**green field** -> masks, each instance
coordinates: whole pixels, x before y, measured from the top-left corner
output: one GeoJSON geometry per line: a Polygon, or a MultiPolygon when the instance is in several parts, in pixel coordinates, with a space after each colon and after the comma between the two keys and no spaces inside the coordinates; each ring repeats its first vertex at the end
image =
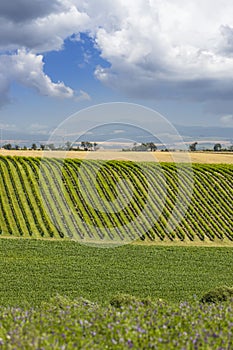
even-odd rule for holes
{"type": "Polygon", "coordinates": [[[91,161],[47,159],[20,157],[0,157],[0,169],[1,173],[0,184],[0,231],[3,236],[62,239],[71,238],[83,242],[109,243],[114,242],[122,244],[140,239],[158,242],[231,242],[233,238],[232,224],[233,220],[233,165],[199,164],[190,165],[186,164],[162,163],[137,163],[121,161],[91,161]]]}
{"type": "Polygon", "coordinates": [[[23,157],[0,157],[0,230],[1,234],[0,245],[0,349],[7,349],[120,349],[197,349],[214,350],[233,348],[233,336],[232,331],[233,317],[232,300],[211,305],[200,303],[201,297],[208,291],[220,286],[233,286],[233,232],[232,227],[233,165],[221,164],[195,164],[191,167],[187,164],[157,163],[139,163],[116,161],[89,161],[29,158],[23,157]],[[128,243],[133,243],[120,246],[114,244],[128,243]]]}
{"type": "Polygon", "coordinates": [[[220,247],[165,247],[130,245],[107,249],[88,247],[72,241],[53,241],[26,239],[2,239],[0,241],[0,267],[1,271],[0,290],[0,319],[1,323],[0,334],[0,345],[1,349],[118,349],[215,349],[232,349],[232,338],[233,311],[231,302],[210,305],[200,304],[199,300],[208,290],[223,285],[233,286],[233,275],[232,271],[233,259],[232,248],[220,247]],[[109,304],[114,302],[117,307],[116,301],[122,305],[120,309],[109,304]],[[126,293],[131,296],[120,297],[119,293],[126,293]]]}
{"type": "Polygon", "coordinates": [[[32,305],[36,305],[58,294],[72,298],[81,296],[90,300],[105,304],[116,293],[127,293],[137,296],[151,296],[154,300],[161,298],[173,302],[178,302],[186,300],[192,300],[195,294],[199,299],[202,294],[210,289],[220,285],[233,285],[233,252],[232,248],[222,247],[165,247],[130,245],[115,248],[105,249],[83,246],[76,242],[15,239],[0,239],[0,267],[1,271],[0,298],[0,305],[23,305],[25,301],[32,305]]]}

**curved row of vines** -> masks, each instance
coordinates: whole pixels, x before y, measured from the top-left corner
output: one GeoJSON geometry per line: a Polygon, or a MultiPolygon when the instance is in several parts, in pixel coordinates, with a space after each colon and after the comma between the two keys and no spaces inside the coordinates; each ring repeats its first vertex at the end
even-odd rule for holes
{"type": "Polygon", "coordinates": [[[191,171],[189,166],[184,164],[162,163],[137,163],[122,161],[105,161],[45,159],[26,157],[6,157],[0,156],[0,233],[5,236],[9,235],[14,236],[56,238],[72,238],[82,240],[107,239],[111,241],[117,238],[119,241],[139,239],[180,241],[207,240],[228,240],[233,241],[233,165],[193,164],[191,171]],[[189,201],[190,187],[192,185],[192,195],[189,201]],[[184,206],[188,207],[184,214],[184,206]],[[177,203],[177,196],[181,198],[177,203]]]}

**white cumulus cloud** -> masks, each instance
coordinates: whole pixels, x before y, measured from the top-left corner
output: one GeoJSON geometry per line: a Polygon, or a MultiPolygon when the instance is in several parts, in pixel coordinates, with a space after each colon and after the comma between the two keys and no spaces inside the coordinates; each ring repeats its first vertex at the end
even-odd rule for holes
{"type": "MultiPolygon", "coordinates": [[[[205,101],[231,99],[233,94],[233,4],[228,0],[218,0],[214,2],[207,0],[97,0],[93,1],[89,0],[12,0],[0,3],[0,50],[4,53],[1,57],[1,64],[5,60],[4,55],[8,56],[8,60],[14,69],[14,77],[24,85],[36,88],[39,92],[54,96],[70,97],[73,93],[71,89],[60,83],[52,83],[50,78],[43,73],[42,54],[47,51],[61,49],[66,38],[72,35],[79,39],[79,33],[84,32],[92,37],[103,58],[109,62],[109,67],[96,66],[95,75],[102,83],[125,92],[129,96],[144,98],[169,98],[198,100],[205,101]],[[20,59],[26,62],[31,58],[38,70],[28,73],[24,72],[20,79],[19,65],[20,59]],[[27,48],[27,54],[9,55],[6,50],[17,50],[27,48]]],[[[13,75],[0,69],[0,88],[2,92],[2,102],[7,102],[10,81],[13,75]]],[[[80,98],[86,94],[81,93],[80,98]]]]}
{"type": "Polygon", "coordinates": [[[74,33],[77,33],[85,29],[90,19],[87,14],[79,11],[72,1],[50,0],[51,1],[39,0],[34,1],[28,0],[17,0],[13,0],[9,2],[12,6],[4,6],[5,10],[1,10],[2,5],[0,4],[0,50],[16,50],[20,48],[25,47],[35,52],[42,52],[61,49],[65,39],[74,33]]]}
{"type": "Polygon", "coordinates": [[[9,96],[9,91],[10,85],[12,81],[16,81],[21,84],[27,87],[37,90],[40,95],[63,98],[72,98],[74,95],[74,91],[70,88],[66,86],[63,82],[54,83],[43,71],[43,56],[34,54],[25,50],[18,50],[16,54],[12,55],[0,55],[0,70],[1,74],[0,91],[0,103],[3,103],[8,100],[9,96]]]}
{"type": "Polygon", "coordinates": [[[231,14],[233,9],[233,5],[226,0],[215,3],[214,7],[210,1],[184,1],[180,0],[172,1],[152,1],[130,0],[126,2],[118,0],[118,10],[114,19],[114,26],[110,25],[111,17],[104,17],[105,22],[97,24],[95,33],[96,43],[100,49],[103,57],[112,64],[110,68],[97,67],[95,74],[103,83],[123,89],[130,94],[145,97],[176,97],[188,96],[192,99],[205,100],[219,94],[219,90],[224,91],[230,91],[233,81],[233,55],[229,53],[233,51],[233,20],[231,14]]]}

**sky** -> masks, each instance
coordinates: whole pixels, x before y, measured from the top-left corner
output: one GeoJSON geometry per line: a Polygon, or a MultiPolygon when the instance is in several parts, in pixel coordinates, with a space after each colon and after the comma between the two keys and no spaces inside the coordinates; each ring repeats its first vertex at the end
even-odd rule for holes
{"type": "Polygon", "coordinates": [[[125,102],[139,104],[156,110],[175,125],[233,127],[233,3],[228,0],[195,0],[49,0],[12,0],[0,2],[0,128],[7,130],[21,130],[36,134],[47,134],[69,116],[83,109],[99,104],[111,102],[125,102]]]}

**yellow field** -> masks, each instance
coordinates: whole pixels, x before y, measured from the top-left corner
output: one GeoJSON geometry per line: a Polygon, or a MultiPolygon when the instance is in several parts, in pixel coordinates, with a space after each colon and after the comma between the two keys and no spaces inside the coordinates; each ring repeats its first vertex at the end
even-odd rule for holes
{"type": "Polygon", "coordinates": [[[45,151],[45,152],[37,150],[36,151],[20,150],[6,150],[0,149],[0,155],[21,156],[43,157],[44,156],[49,157],[68,158],[89,159],[112,160],[110,159],[141,161],[147,161],[170,162],[182,162],[203,163],[222,163],[233,164],[233,152],[191,152],[193,153],[185,152],[133,152],[111,151],[82,152],[74,151],[67,152],[59,151],[45,151]]]}

